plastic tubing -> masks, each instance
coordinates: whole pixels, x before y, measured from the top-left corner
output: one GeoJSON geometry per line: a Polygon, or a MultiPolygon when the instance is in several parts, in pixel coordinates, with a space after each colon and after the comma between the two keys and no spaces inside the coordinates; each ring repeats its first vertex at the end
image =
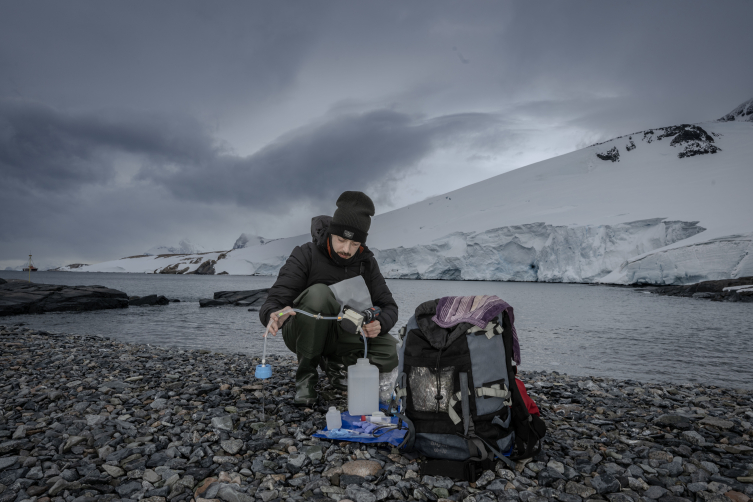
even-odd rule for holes
{"type": "Polygon", "coordinates": [[[279,313],[278,316],[281,316],[293,312],[300,313],[319,320],[341,320],[343,316],[323,316],[320,314],[313,314],[309,312],[299,309],[289,309],[279,313]]]}

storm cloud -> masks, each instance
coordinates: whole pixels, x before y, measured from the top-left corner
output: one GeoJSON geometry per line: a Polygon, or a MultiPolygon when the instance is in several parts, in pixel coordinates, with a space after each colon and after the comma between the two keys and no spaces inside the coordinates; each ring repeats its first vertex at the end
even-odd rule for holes
{"type": "Polygon", "coordinates": [[[312,213],[332,212],[337,195],[344,190],[364,190],[375,198],[379,213],[612,137],[646,128],[715,119],[753,96],[753,67],[747,63],[753,36],[748,27],[753,5],[745,0],[720,3],[672,0],[661,2],[483,2],[417,1],[408,3],[346,2],[81,2],[6,2],[0,5],[0,268],[19,265],[30,249],[49,265],[116,258],[187,237],[209,249],[228,249],[239,233],[251,231],[273,238],[305,232],[312,213]]]}

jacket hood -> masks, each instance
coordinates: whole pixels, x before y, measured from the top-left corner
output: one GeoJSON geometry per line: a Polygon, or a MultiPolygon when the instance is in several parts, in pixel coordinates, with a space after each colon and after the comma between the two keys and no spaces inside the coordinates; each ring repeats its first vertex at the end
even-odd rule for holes
{"type": "Polygon", "coordinates": [[[439,300],[429,300],[421,304],[416,308],[415,314],[415,318],[419,328],[423,336],[430,344],[434,348],[438,350],[446,348],[450,345],[458,338],[466,333],[472,326],[470,323],[460,323],[449,328],[443,328],[432,321],[432,317],[436,314],[436,310],[439,300]]]}

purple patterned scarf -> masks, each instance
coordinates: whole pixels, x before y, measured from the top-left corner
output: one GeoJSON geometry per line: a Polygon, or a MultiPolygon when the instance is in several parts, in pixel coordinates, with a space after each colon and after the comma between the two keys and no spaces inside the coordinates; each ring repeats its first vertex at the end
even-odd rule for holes
{"type": "Polygon", "coordinates": [[[512,326],[513,340],[513,358],[517,365],[521,365],[519,343],[517,334],[514,324],[513,308],[508,304],[496,296],[489,295],[481,296],[453,296],[441,298],[438,303],[435,316],[431,318],[439,327],[448,328],[464,322],[472,324],[483,329],[487,324],[501,313],[507,311],[512,326]]]}

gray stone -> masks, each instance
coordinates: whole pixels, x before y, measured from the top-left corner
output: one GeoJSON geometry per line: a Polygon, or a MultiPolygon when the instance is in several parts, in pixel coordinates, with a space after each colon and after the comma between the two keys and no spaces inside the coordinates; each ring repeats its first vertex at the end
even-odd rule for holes
{"type": "Polygon", "coordinates": [[[255,499],[247,494],[239,492],[233,488],[234,485],[223,484],[219,488],[217,493],[217,497],[226,502],[251,502],[255,499]]]}
{"type": "Polygon", "coordinates": [[[136,481],[132,481],[120,485],[115,488],[116,491],[121,498],[125,498],[130,496],[141,490],[142,486],[140,482],[136,481]]]}
{"type": "Polygon", "coordinates": [[[288,460],[289,461],[287,462],[296,467],[302,467],[302,466],[308,457],[304,454],[300,454],[296,455],[291,455],[288,460]]]}
{"type": "Polygon", "coordinates": [[[63,450],[64,453],[69,451],[75,446],[88,441],[88,437],[74,436],[70,436],[64,445],[63,450]]]}
{"type": "Polygon", "coordinates": [[[91,426],[95,426],[103,424],[107,419],[107,417],[100,415],[86,415],[86,417],[87,425],[91,427],[91,426]]]}
{"type": "Polygon", "coordinates": [[[234,455],[240,451],[244,444],[242,440],[238,439],[232,439],[226,440],[220,443],[222,448],[229,454],[234,455]]]}
{"type": "Polygon", "coordinates": [[[566,493],[577,495],[585,499],[591,497],[592,495],[596,494],[596,490],[583,484],[576,483],[572,481],[568,481],[565,488],[566,493]]]}
{"type": "Polygon", "coordinates": [[[211,424],[213,428],[228,431],[233,431],[233,419],[231,415],[226,415],[224,416],[216,417],[212,418],[211,424]]]}
{"type": "Polygon", "coordinates": [[[714,463],[706,461],[701,461],[701,467],[713,475],[713,474],[717,474],[719,473],[719,469],[714,463]]]}
{"type": "Polygon", "coordinates": [[[311,460],[322,460],[323,456],[322,446],[311,445],[313,446],[306,446],[301,449],[302,453],[306,454],[311,460]]]}
{"type": "Polygon", "coordinates": [[[551,460],[547,463],[547,467],[549,467],[553,469],[561,474],[564,474],[565,470],[564,471],[565,467],[564,464],[555,460],[551,460]]]}
{"type": "Polygon", "coordinates": [[[690,492],[695,493],[701,492],[706,490],[708,485],[704,482],[695,482],[687,484],[687,488],[690,492]]]}
{"type": "Polygon", "coordinates": [[[19,458],[18,456],[10,456],[8,457],[4,457],[0,458],[0,470],[3,470],[7,468],[16,464],[19,458]]]}
{"type": "Polygon", "coordinates": [[[104,464],[100,467],[112,477],[116,478],[125,475],[125,471],[119,467],[106,464],[104,464]]]}
{"type": "Polygon", "coordinates": [[[149,407],[156,410],[163,410],[167,408],[167,399],[162,398],[158,398],[153,401],[153,402],[149,404],[149,407]]]}
{"type": "Polygon", "coordinates": [[[647,498],[656,500],[660,498],[665,495],[668,491],[664,488],[659,486],[653,485],[646,490],[644,494],[647,498]]]}
{"type": "Polygon", "coordinates": [[[351,499],[355,502],[376,502],[376,496],[372,493],[362,488],[352,485],[347,487],[345,491],[346,496],[351,499]]]}
{"type": "Polygon", "coordinates": [[[26,429],[25,425],[19,425],[13,435],[12,434],[12,439],[16,440],[17,439],[22,439],[26,437],[26,429]]]}
{"type": "Polygon", "coordinates": [[[592,487],[596,490],[598,494],[602,495],[619,491],[621,488],[619,481],[613,476],[608,474],[598,475],[593,478],[591,482],[592,487]]]}
{"type": "Polygon", "coordinates": [[[732,428],[735,424],[733,422],[726,420],[720,418],[707,416],[699,423],[706,425],[710,425],[722,429],[728,429],[732,428]]]}
{"type": "Polygon", "coordinates": [[[556,498],[562,502],[580,502],[583,500],[580,496],[572,494],[569,494],[565,492],[557,492],[555,496],[556,498]]]}
{"type": "Polygon", "coordinates": [[[682,438],[687,441],[693,444],[699,445],[701,446],[705,444],[705,439],[698,433],[694,431],[684,431],[682,434],[682,438]]]}
{"type": "Polygon", "coordinates": [[[666,414],[660,416],[653,421],[660,426],[667,426],[672,427],[677,429],[686,430],[692,428],[692,423],[689,418],[679,415],[666,414]]]}

